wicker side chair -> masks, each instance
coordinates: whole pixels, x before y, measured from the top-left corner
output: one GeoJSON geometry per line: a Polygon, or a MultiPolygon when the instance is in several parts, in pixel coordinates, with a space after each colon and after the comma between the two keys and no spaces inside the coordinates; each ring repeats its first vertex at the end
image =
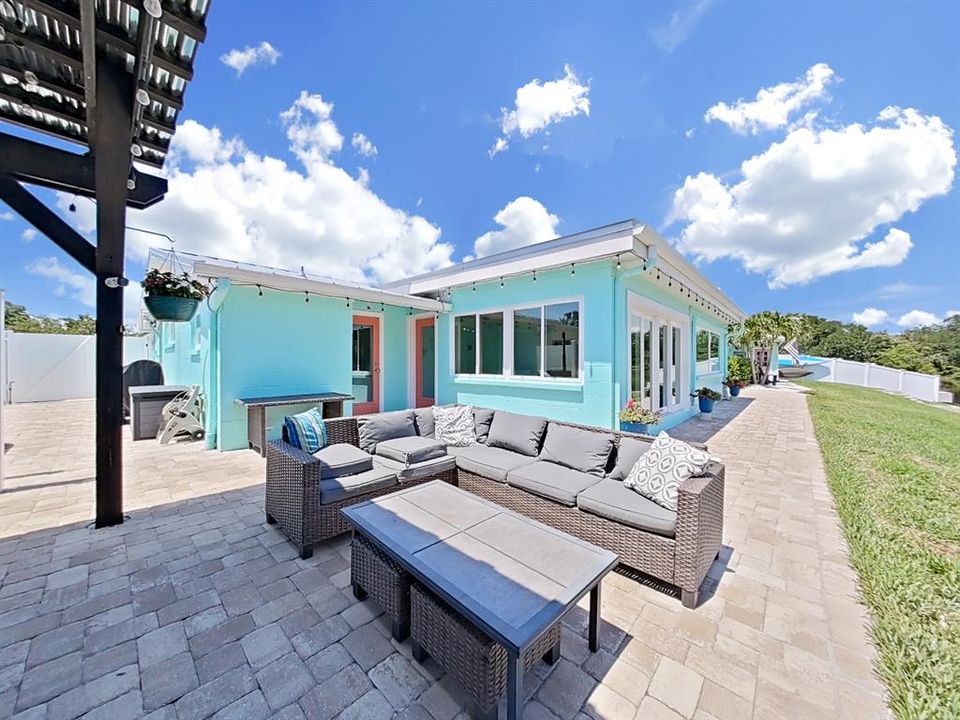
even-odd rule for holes
{"type": "MultiPolygon", "coordinates": [[[[347,532],[351,529],[341,513],[341,509],[407,487],[437,479],[456,484],[457,472],[455,468],[430,476],[404,482],[401,486],[396,485],[326,504],[321,503],[320,478],[320,462],[311,455],[280,439],[267,443],[266,463],[265,506],[266,522],[277,525],[299,549],[301,558],[310,558],[315,544],[347,532]]],[[[325,420],[329,444],[346,443],[359,447],[359,435],[356,417],[325,420]]]]}

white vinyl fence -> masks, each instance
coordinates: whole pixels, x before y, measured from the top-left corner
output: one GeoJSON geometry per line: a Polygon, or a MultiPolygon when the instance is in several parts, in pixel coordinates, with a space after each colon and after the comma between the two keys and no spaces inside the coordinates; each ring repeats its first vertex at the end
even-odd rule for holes
{"type": "Polygon", "coordinates": [[[878,389],[899,393],[929,402],[941,402],[940,383],[940,376],[895,369],[878,365],[840,359],[831,359],[817,367],[822,368],[826,374],[815,373],[814,377],[818,380],[878,389]]]}
{"type": "MultiPolygon", "coordinates": [[[[21,403],[95,397],[95,336],[28,333],[16,333],[7,331],[5,339],[6,386],[2,388],[2,401],[8,403],[21,403]]],[[[152,358],[152,335],[139,337],[124,337],[124,365],[139,359],[152,358]]]]}

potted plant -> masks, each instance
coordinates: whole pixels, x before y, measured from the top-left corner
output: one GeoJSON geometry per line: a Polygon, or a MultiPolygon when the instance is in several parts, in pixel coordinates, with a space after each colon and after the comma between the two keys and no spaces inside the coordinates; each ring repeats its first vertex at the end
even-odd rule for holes
{"type": "Polygon", "coordinates": [[[619,414],[620,424],[620,430],[627,432],[632,432],[644,434],[653,434],[651,429],[661,421],[661,413],[642,407],[638,402],[631,398],[627,402],[619,414]]]}
{"type": "Polygon", "coordinates": [[[713,411],[714,403],[721,398],[720,393],[707,387],[703,387],[691,394],[691,397],[697,397],[699,400],[699,410],[704,413],[709,413],[713,411]]]}
{"type": "Polygon", "coordinates": [[[144,303],[155,319],[159,321],[178,322],[186,322],[191,320],[195,314],[200,301],[207,297],[209,289],[198,281],[190,278],[187,273],[177,274],[152,268],[141,283],[145,294],[144,303]]]}
{"type": "Polygon", "coordinates": [[[749,383],[752,378],[752,369],[749,361],[744,357],[733,355],[728,359],[728,373],[724,384],[729,388],[731,397],[735,397],[739,395],[740,389],[749,383]]]}

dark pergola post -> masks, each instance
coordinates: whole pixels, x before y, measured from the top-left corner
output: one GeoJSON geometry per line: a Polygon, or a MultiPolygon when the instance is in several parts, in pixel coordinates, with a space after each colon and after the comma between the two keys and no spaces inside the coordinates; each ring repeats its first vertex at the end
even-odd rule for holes
{"type": "Polygon", "coordinates": [[[125,244],[125,217],[131,160],[128,140],[132,120],[133,90],[131,76],[117,68],[100,55],[96,65],[96,103],[90,143],[94,153],[97,208],[96,294],[97,314],[96,356],[97,360],[96,391],[96,528],[123,523],[122,451],[123,287],[115,281],[123,277],[125,244]]]}

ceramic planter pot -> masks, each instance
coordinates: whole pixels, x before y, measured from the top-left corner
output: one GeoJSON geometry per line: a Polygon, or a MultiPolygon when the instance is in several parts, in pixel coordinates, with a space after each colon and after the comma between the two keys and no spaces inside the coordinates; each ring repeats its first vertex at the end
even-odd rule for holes
{"type": "Polygon", "coordinates": [[[144,296],[144,304],[156,320],[167,322],[188,322],[193,318],[198,308],[199,300],[195,299],[160,295],[144,296]]]}
{"type": "Polygon", "coordinates": [[[738,397],[740,393],[740,385],[731,385],[728,387],[731,397],[738,397]]]}
{"type": "Polygon", "coordinates": [[[699,408],[701,412],[706,413],[711,413],[714,408],[715,400],[704,396],[698,396],[699,404],[699,408]]]}

